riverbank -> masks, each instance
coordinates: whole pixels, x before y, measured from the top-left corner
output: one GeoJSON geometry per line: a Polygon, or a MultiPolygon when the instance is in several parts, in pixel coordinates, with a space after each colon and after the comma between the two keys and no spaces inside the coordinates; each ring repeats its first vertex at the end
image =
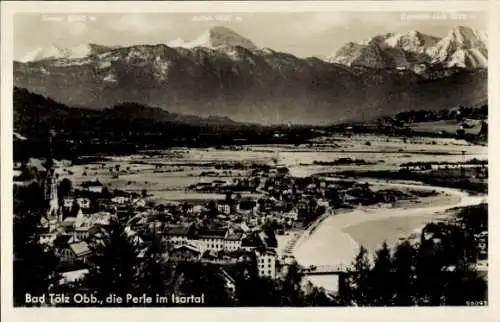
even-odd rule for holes
{"type": "MultiPolygon", "coordinates": [[[[429,203],[415,204],[405,208],[370,207],[357,209],[325,218],[316,228],[314,233],[304,232],[292,251],[299,264],[305,266],[318,265],[350,266],[361,244],[369,250],[371,258],[373,253],[386,240],[391,248],[400,242],[400,238],[413,232],[427,222],[436,218],[436,213],[440,213],[454,207],[460,207],[478,204],[484,201],[485,196],[472,196],[458,189],[446,188],[440,188],[409,183],[386,183],[386,185],[390,186],[409,187],[426,190],[431,189],[445,194],[454,196],[454,198],[448,198],[436,205],[429,203]]],[[[337,281],[331,276],[310,276],[309,279],[313,284],[324,287],[331,291],[336,291],[337,281]]]]}
{"type": "Polygon", "coordinates": [[[277,250],[280,257],[288,255],[293,255],[293,250],[306,238],[312,234],[315,230],[324,220],[330,216],[334,215],[333,209],[329,208],[324,214],[311,223],[307,227],[300,229],[296,230],[287,232],[285,235],[277,236],[278,245],[277,250]]]}

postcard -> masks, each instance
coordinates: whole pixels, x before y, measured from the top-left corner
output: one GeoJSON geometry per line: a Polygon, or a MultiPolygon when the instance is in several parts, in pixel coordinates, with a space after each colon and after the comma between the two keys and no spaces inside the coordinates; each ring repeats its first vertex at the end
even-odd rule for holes
{"type": "Polygon", "coordinates": [[[15,321],[67,317],[68,307],[76,319],[114,312],[124,317],[171,316],[201,311],[218,320],[217,312],[235,312],[249,319],[330,318],[360,313],[373,320],[373,307],[395,307],[383,320],[396,313],[402,319],[418,318],[419,309],[436,319],[451,317],[493,321],[492,219],[489,214],[489,148],[493,144],[489,104],[498,104],[498,93],[492,92],[499,68],[487,55],[499,39],[494,20],[495,3],[481,2],[374,2],[183,2],[64,2],[2,3],[2,305],[15,321]]]}

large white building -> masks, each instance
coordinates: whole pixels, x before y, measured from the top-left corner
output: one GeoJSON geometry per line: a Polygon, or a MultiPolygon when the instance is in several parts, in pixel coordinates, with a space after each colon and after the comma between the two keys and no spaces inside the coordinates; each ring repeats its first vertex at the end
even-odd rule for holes
{"type": "Polygon", "coordinates": [[[241,249],[242,247],[243,232],[236,232],[230,229],[229,229],[226,234],[224,241],[224,249],[230,251],[236,251],[241,249]]]}
{"type": "Polygon", "coordinates": [[[232,228],[226,229],[202,229],[198,231],[192,226],[166,226],[163,234],[165,241],[174,245],[180,245],[188,243],[196,246],[202,254],[207,251],[236,251],[243,248],[242,244],[245,236],[245,233],[241,230],[236,230],[232,228]]]}
{"type": "Polygon", "coordinates": [[[186,244],[192,241],[194,234],[194,226],[190,225],[188,226],[177,225],[175,226],[166,226],[163,233],[166,241],[173,245],[178,246],[186,244]]]}
{"type": "Polygon", "coordinates": [[[224,249],[225,243],[226,230],[201,230],[192,242],[196,243],[201,252],[203,253],[208,250],[218,251],[222,251],[224,249]]]}
{"type": "Polygon", "coordinates": [[[268,277],[274,279],[276,278],[276,272],[278,257],[276,251],[272,249],[265,249],[261,250],[256,250],[257,265],[258,271],[260,277],[268,277]]]}

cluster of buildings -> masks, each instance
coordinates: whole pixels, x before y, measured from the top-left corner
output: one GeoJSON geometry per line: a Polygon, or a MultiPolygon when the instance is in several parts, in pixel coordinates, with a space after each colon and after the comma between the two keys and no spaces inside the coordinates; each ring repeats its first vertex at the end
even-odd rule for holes
{"type": "MultiPolygon", "coordinates": [[[[50,154],[45,165],[45,172],[39,177],[44,200],[47,205],[47,212],[40,222],[40,242],[47,247],[51,247],[59,259],[59,268],[65,278],[62,282],[70,282],[80,278],[87,273],[92,253],[92,246],[105,232],[105,228],[114,220],[119,220],[124,224],[126,233],[141,251],[138,256],[143,256],[154,235],[166,246],[169,260],[175,262],[196,262],[226,265],[236,264],[251,253],[255,259],[258,276],[274,279],[279,277],[284,271],[278,255],[276,237],[272,228],[267,230],[264,226],[270,219],[262,214],[267,211],[275,210],[284,203],[274,198],[263,198],[260,203],[248,198],[238,198],[210,203],[204,206],[187,204],[149,205],[137,194],[119,193],[106,191],[104,196],[104,185],[97,180],[86,182],[61,200],[58,192],[59,178],[55,164],[50,154]]],[[[286,220],[291,224],[298,220],[298,213],[295,206],[287,211],[281,211],[281,217],[276,216],[272,218],[286,220]]],[[[229,278],[230,274],[224,270],[223,275],[229,278]]]]}
{"type": "MultiPolygon", "coordinates": [[[[285,167],[260,168],[252,170],[249,178],[235,184],[237,190],[231,190],[232,185],[224,186],[226,199],[218,201],[211,201],[204,205],[197,205],[185,203],[171,203],[164,205],[149,204],[140,194],[117,191],[111,192],[98,180],[84,182],[60,200],[58,191],[59,179],[54,162],[49,154],[41,181],[48,210],[46,216],[42,218],[40,238],[44,245],[53,248],[60,261],[60,269],[67,283],[79,278],[88,272],[93,246],[105,232],[105,228],[114,220],[120,221],[125,228],[125,232],[140,250],[138,256],[143,256],[155,237],[169,250],[165,253],[171,262],[196,262],[219,265],[224,268],[252,257],[259,276],[274,279],[285,276],[289,266],[295,263],[292,255],[278,253],[276,234],[284,233],[288,229],[304,225],[328,211],[331,205],[344,200],[346,196],[341,192],[346,189],[342,182],[330,182],[316,178],[292,178],[285,167]],[[260,195],[255,198],[241,196],[238,189],[247,185],[260,195]]],[[[227,270],[222,273],[226,278],[231,275],[227,270]]],[[[228,285],[232,283],[228,278],[228,285]]]]}

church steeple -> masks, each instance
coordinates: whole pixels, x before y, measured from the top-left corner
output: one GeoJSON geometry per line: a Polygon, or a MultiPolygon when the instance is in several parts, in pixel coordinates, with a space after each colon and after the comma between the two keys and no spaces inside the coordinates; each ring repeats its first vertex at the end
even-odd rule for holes
{"type": "Polygon", "coordinates": [[[59,221],[59,208],[57,192],[58,181],[57,175],[55,172],[55,164],[53,159],[52,142],[52,133],[49,133],[48,139],[48,143],[46,160],[44,164],[46,171],[44,180],[43,184],[44,192],[44,198],[48,208],[47,215],[51,217],[56,217],[59,221]]]}
{"type": "Polygon", "coordinates": [[[52,143],[52,137],[53,133],[51,132],[49,132],[48,137],[48,142],[46,160],[44,166],[48,172],[49,171],[52,170],[54,166],[53,156],[52,143]]]}

